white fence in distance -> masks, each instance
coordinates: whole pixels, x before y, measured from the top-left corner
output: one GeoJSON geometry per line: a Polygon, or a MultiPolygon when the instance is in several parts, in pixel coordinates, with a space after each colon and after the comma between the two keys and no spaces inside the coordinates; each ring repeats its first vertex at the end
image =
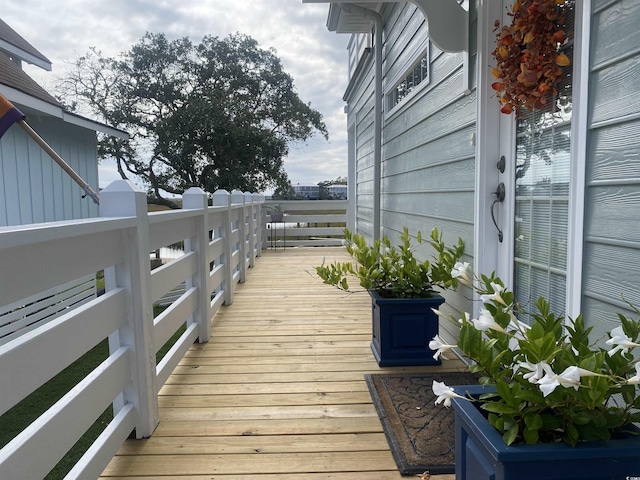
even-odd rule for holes
{"type": "Polygon", "coordinates": [[[270,200],[265,202],[263,220],[265,246],[273,247],[318,246],[340,246],[344,237],[344,231],[347,219],[347,200],[294,200],[286,201],[270,200]],[[272,212],[282,212],[282,220],[272,221],[272,212]]]}

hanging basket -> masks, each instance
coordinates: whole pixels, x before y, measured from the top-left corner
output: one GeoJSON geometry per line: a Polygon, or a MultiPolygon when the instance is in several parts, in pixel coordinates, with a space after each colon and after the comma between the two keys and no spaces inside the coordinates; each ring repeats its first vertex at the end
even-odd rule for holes
{"type": "Polygon", "coordinates": [[[545,108],[558,93],[557,84],[563,75],[563,68],[571,64],[570,59],[562,50],[567,34],[567,11],[575,6],[573,0],[516,0],[508,14],[512,19],[511,24],[500,27],[500,20],[495,20],[496,47],[492,54],[496,61],[496,67],[491,71],[496,80],[491,86],[496,92],[504,114],[519,113],[524,109],[528,110],[545,108]]]}

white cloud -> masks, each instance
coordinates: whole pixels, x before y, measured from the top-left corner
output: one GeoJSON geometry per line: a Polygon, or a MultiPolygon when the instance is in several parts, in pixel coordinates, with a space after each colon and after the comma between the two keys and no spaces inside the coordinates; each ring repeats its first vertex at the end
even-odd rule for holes
{"type": "MultiPolygon", "coordinates": [[[[114,56],[127,50],[147,32],[164,33],[170,38],[188,37],[194,42],[200,42],[205,35],[223,37],[238,32],[252,36],[262,48],[274,48],[281,59],[285,70],[293,77],[296,89],[302,100],[323,114],[329,133],[329,142],[316,136],[305,146],[292,146],[284,167],[293,183],[313,183],[347,175],[346,116],[343,112],[342,96],[346,87],[347,35],[337,35],[326,30],[328,4],[302,4],[300,0],[110,0],[57,0],[22,0],[18,2],[3,2],[1,18],[52,61],[54,72],[45,72],[31,66],[27,71],[46,88],[51,88],[53,77],[63,76],[69,63],[95,46],[106,55],[114,56]]],[[[105,180],[113,178],[113,170],[106,169],[106,164],[101,169],[101,186],[105,186],[105,180]]]]}

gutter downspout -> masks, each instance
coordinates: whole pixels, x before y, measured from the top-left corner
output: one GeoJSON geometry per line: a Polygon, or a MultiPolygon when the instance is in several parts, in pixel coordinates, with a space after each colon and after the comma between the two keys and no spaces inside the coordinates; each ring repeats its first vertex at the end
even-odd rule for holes
{"type": "Polygon", "coordinates": [[[348,13],[361,15],[373,21],[375,26],[375,74],[374,95],[375,99],[374,112],[374,144],[373,199],[373,241],[380,239],[381,229],[381,177],[382,147],[382,33],[383,21],[381,15],[374,11],[353,4],[341,3],[340,8],[348,13]]]}

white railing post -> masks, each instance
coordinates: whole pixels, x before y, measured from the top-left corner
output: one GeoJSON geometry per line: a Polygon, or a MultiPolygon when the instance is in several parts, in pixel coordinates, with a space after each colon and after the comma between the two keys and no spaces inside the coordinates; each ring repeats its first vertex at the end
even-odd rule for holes
{"type": "Polygon", "coordinates": [[[209,243],[208,198],[206,193],[198,187],[190,187],[183,195],[183,209],[201,210],[201,215],[198,219],[198,224],[196,230],[196,237],[185,239],[185,252],[195,252],[198,256],[198,270],[194,275],[186,280],[186,289],[198,287],[198,308],[188,323],[199,323],[199,342],[203,343],[208,341],[211,335],[210,294],[209,284],[210,270],[210,262],[208,257],[209,243]]]}
{"type": "Polygon", "coordinates": [[[246,216],[245,197],[244,193],[238,190],[233,190],[231,194],[231,200],[232,206],[238,205],[240,213],[238,225],[239,235],[239,246],[238,244],[240,262],[239,263],[239,282],[243,284],[246,280],[247,260],[247,241],[246,236],[247,232],[246,223],[246,216]]]}
{"type": "Polygon", "coordinates": [[[224,303],[230,306],[233,302],[233,261],[232,256],[233,252],[232,235],[231,206],[231,195],[225,190],[218,190],[212,194],[212,202],[214,206],[225,207],[223,215],[222,237],[223,243],[223,263],[224,279],[223,283],[224,295],[224,303]]]}
{"type": "Polygon", "coordinates": [[[137,414],[135,430],[137,438],[149,437],[159,423],[158,402],[156,394],[156,376],[155,347],[153,343],[153,314],[151,296],[149,225],[145,193],[130,182],[123,180],[117,180],[101,191],[100,217],[136,217],[136,224],[127,233],[127,259],[124,263],[105,269],[106,289],[124,288],[128,291],[129,297],[128,319],[125,326],[111,335],[109,341],[111,354],[120,346],[130,346],[132,353],[132,383],[114,404],[115,415],[126,404],[134,404],[137,414]]]}
{"type": "Polygon", "coordinates": [[[256,231],[255,214],[255,207],[253,203],[253,197],[251,193],[245,191],[245,203],[247,219],[247,238],[248,260],[248,264],[249,268],[253,268],[255,265],[255,235],[256,231]]]}
{"type": "Polygon", "coordinates": [[[264,201],[264,195],[258,194],[253,194],[253,207],[255,223],[256,234],[255,243],[256,250],[255,255],[259,257],[261,253],[263,246],[263,224],[262,213],[261,208],[264,201]]]}

